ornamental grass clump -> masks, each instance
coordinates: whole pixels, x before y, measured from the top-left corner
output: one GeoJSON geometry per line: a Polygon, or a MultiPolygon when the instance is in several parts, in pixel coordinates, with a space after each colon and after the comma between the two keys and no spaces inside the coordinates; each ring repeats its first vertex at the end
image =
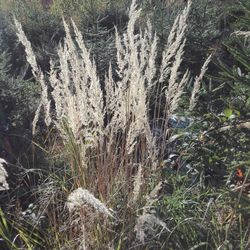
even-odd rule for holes
{"type": "MultiPolygon", "coordinates": [[[[42,94],[40,103],[33,122],[33,130],[34,134],[38,119],[43,108],[46,124],[56,129],[61,139],[67,160],[71,170],[71,187],[66,193],[68,197],[67,206],[71,212],[77,207],[91,207],[95,209],[91,213],[108,215],[104,222],[110,230],[92,222],[92,237],[85,237],[86,245],[96,248],[98,244],[113,247],[119,245],[124,247],[129,244],[133,245],[136,237],[144,244],[147,228],[152,228],[159,225],[161,230],[168,230],[164,221],[157,217],[152,208],[158,197],[160,178],[158,169],[162,158],[161,154],[167,146],[168,124],[168,117],[176,111],[185,86],[189,78],[188,70],[184,74],[180,68],[183,58],[188,15],[191,7],[191,1],[189,1],[183,11],[176,19],[161,57],[161,62],[158,66],[157,34],[152,31],[152,27],[149,20],[144,31],[135,29],[136,22],[140,15],[140,10],[133,0],[129,12],[129,20],[126,31],[122,34],[115,30],[117,56],[115,69],[111,64],[103,82],[98,75],[95,61],[90,55],[90,51],[85,45],[85,40],[72,19],[72,33],[68,24],[63,20],[66,35],[64,40],[58,47],[58,61],[51,58],[50,63],[50,70],[47,76],[40,70],[30,43],[25,36],[20,23],[15,19],[18,38],[25,48],[26,54],[36,80],[41,83],[42,94]],[[154,130],[155,126],[159,126],[165,139],[161,145],[157,145],[154,130]],[[157,189],[156,196],[152,198],[152,192],[157,189]],[[115,217],[111,211],[108,207],[114,209],[115,217]],[[136,233],[131,228],[135,229],[136,233]]],[[[197,100],[197,95],[200,86],[197,82],[193,96],[192,109],[197,100]]],[[[79,226],[79,232],[87,226],[87,216],[79,226]]],[[[201,74],[205,72],[207,62],[201,74]]],[[[81,212],[81,216],[87,215],[81,212]]]]}

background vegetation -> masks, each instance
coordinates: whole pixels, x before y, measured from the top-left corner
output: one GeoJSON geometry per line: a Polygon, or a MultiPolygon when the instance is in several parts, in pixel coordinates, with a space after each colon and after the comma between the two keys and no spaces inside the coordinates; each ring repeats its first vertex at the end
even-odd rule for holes
{"type": "Polygon", "coordinates": [[[0,187],[0,249],[9,249],[250,249],[250,179],[249,174],[250,166],[250,4],[248,0],[231,1],[193,0],[187,20],[176,31],[172,44],[179,44],[172,59],[164,63],[169,46],[169,35],[177,16],[183,13],[188,1],[138,0],[132,17],[136,19],[137,9],[142,9],[134,25],[129,14],[130,0],[109,1],[97,0],[74,1],[50,0],[0,1],[0,157],[9,163],[0,162],[0,185],[6,177],[10,189],[0,187]],[[99,98],[88,106],[92,111],[88,113],[89,123],[77,122],[85,111],[69,103],[76,97],[80,101],[83,96],[77,87],[87,74],[88,96],[103,95],[103,111],[94,116],[99,98]],[[37,61],[38,72],[26,57],[27,51],[16,35],[20,33],[14,23],[14,17],[20,22],[27,38],[30,42],[37,61]],[[174,75],[174,65],[178,65],[178,53],[182,59],[175,76],[177,88],[182,94],[175,109],[171,97],[171,78],[166,69],[174,75]],[[201,71],[204,62],[211,53],[212,58],[195,96],[195,108],[189,108],[190,98],[194,90],[194,84],[201,71]],[[49,103],[51,124],[47,127],[46,112],[42,113],[37,121],[36,132],[32,134],[32,123],[42,98],[44,107],[49,103]],[[54,96],[56,86],[60,87],[63,94],[72,93],[62,103],[64,115],[60,116],[56,109],[58,103],[54,96]],[[121,109],[124,96],[127,110],[124,127],[113,121],[117,110],[121,109]],[[127,34],[136,45],[120,49],[121,58],[119,60],[118,33],[122,42],[126,47],[126,39],[121,34],[127,34]],[[62,16],[69,26],[73,19],[81,34],[87,50],[78,42],[79,34],[63,23],[62,16]],[[148,35],[144,37],[146,49],[144,66],[141,46],[137,36],[146,29],[148,35]],[[65,84],[68,71],[71,76],[69,90],[50,79],[51,75],[65,84]],[[135,105],[143,92],[146,96],[144,106],[135,105]],[[190,70],[184,89],[180,87],[181,79],[185,79],[186,68],[190,70]],[[146,87],[152,82],[152,89],[137,88],[142,79],[146,87]],[[155,31],[158,38],[154,54],[153,37],[155,31]],[[134,80],[137,84],[132,92],[127,92],[134,80]],[[85,56],[81,61],[78,56],[81,50],[85,56]],[[42,84],[41,75],[45,77],[46,89],[42,84]],[[63,62],[68,62],[68,70],[63,69],[63,62]],[[103,125],[97,124],[103,116],[103,125]],[[80,79],[75,78],[74,72],[80,75],[80,79]],[[115,110],[113,100],[118,103],[115,110]],[[132,33],[126,26],[133,27],[132,33]],[[152,78],[146,78],[149,71],[152,78]],[[135,123],[144,119],[145,123],[135,123]],[[134,140],[130,145],[128,138],[134,140]],[[185,43],[184,50],[179,49],[185,43]],[[117,86],[123,89],[119,93],[117,86]],[[142,108],[146,109],[144,117],[142,108]],[[152,26],[148,26],[148,18],[152,26]]]}

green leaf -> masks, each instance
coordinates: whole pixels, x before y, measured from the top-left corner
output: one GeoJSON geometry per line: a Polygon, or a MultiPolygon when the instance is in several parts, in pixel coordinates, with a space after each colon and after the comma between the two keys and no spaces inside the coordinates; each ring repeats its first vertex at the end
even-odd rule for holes
{"type": "Polygon", "coordinates": [[[227,118],[228,118],[233,114],[233,110],[229,108],[226,108],[224,111],[224,113],[226,117],[227,118]]]}
{"type": "Polygon", "coordinates": [[[248,97],[246,101],[245,105],[247,109],[250,109],[250,97],[248,97]]]}

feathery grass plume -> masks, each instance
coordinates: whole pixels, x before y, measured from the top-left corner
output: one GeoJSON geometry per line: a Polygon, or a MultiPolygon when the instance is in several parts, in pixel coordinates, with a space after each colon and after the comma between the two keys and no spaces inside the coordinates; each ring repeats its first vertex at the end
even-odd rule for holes
{"type": "Polygon", "coordinates": [[[9,190],[9,186],[6,179],[8,176],[8,174],[4,166],[4,164],[8,164],[7,163],[4,159],[0,158],[0,191],[9,190]]]}
{"type": "Polygon", "coordinates": [[[92,108],[92,112],[91,120],[99,130],[100,133],[103,129],[104,123],[104,113],[103,94],[101,89],[100,82],[97,72],[96,65],[94,61],[92,62],[90,58],[90,53],[87,49],[84,44],[83,38],[81,33],[78,29],[73,20],[72,21],[72,25],[73,23],[74,30],[76,37],[76,41],[80,49],[80,54],[83,61],[84,62],[87,75],[89,82],[89,88],[92,90],[88,92],[89,96],[89,108],[92,108]]]}
{"type": "Polygon", "coordinates": [[[83,206],[85,205],[89,205],[93,207],[96,211],[108,217],[113,217],[112,213],[110,212],[114,212],[111,209],[107,208],[105,204],[102,203],[99,199],[95,198],[93,194],[91,194],[88,190],[81,188],[79,188],[70,193],[70,194],[68,197],[66,205],[70,212],[72,212],[78,208],[83,206]]]}
{"type": "Polygon", "coordinates": [[[157,68],[156,66],[157,48],[158,36],[157,38],[156,32],[153,36],[152,26],[149,20],[147,22],[147,27],[144,32],[144,36],[142,36],[142,32],[140,32],[140,36],[141,46],[140,45],[141,56],[140,60],[142,65],[141,67],[145,69],[144,73],[146,82],[145,83],[147,88],[147,92],[151,90],[153,86],[155,86],[156,82],[154,81],[153,80],[155,76],[157,68]],[[144,52],[146,51],[147,53],[144,52]]]}
{"type": "MultiPolygon", "coordinates": [[[[74,22],[72,21],[76,37],[77,47],[72,38],[68,26],[63,19],[66,36],[63,44],[58,47],[59,65],[59,70],[51,58],[50,62],[51,68],[49,74],[49,78],[50,84],[53,88],[52,95],[55,105],[55,109],[53,115],[53,122],[59,131],[63,134],[63,121],[67,121],[67,124],[72,131],[74,136],[78,141],[82,134],[87,141],[97,141],[97,134],[100,135],[103,130],[104,113],[103,98],[99,79],[97,75],[95,63],[90,60],[90,53],[85,46],[81,35],[74,22]]],[[[43,107],[45,112],[45,121],[47,126],[52,122],[51,118],[50,101],[48,98],[48,90],[44,75],[37,64],[35,56],[30,43],[23,32],[21,24],[14,18],[14,21],[17,28],[17,35],[19,39],[24,46],[28,61],[32,68],[32,72],[35,77],[41,84],[42,92],[41,102],[35,114],[33,125],[33,132],[35,129],[36,123],[38,119],[41,108],[43,107]]]]}
{"type": "Polygon", "coordinates": [[[107,129],[112,131],[111,133],[115,134],[119,129],[124,130],[126,126],[127,122],[127,118],[126,113],[127,113],[126,92],[126,86],[122,84],[122,81],[116,82],[113,79],[112,72],[112,68],[110,64],[109,68],[108,77],[107,75],[105,79],[106,101],[106,109],[108,116],[109,114],[109,119],[107,129]]]}
{"type": "Polygon", "coordinates": [[[163,82],[167,80],[171,71],[170,67],[172,64],[172,60],[175,56],[178,50],[183,53],[180,49],[181,47],[183,48],[185,44],[185,34],[187,27],[187,19],[190,11],[191,5],[191,0],[190,2],[189,0],[187,5],[183,11],[179,16],[177,16],[173,24],[172,28],[168,37],[167,43],[163,52],[162,57],[160,72],[160,82],[163,82]]]}
{"type": "Polygon", "coordinates": [[[191,112],[194,109],[197,103],[198,99],[198,94],[200,90],[201,82],[207,70],[208,65],[210,62],[212,57],[212,53],[206,60],[203,65],[199,76],[196,77],[195,80],[191,96],[190,100],[189,109],[191,112]]]}
{"type": "Polygon", "coordinates": [[[35,116],[33,122],[33,135],[35,132],[36,126],[39,116],[42,107],[43,107],[45,115],[45,122],[48,127],[52,122],[50,114],[50,101],[48,95],[48,90],[44,75],[42,71],[40,69],[37,63],[35,55],[32,48],[31,43],[30,43],[25,35],[24,31],[23,31],[21,23],[17,21],[17,20],[14,16],[14,23],[17,29],[17,35],[19,40],[25,48],[26,56],[27,60],[31,66],[32,70],[32,72],[37,81],[41,84],[42,93],[41,94],[41,101],[36,111],[35,116]]]}
{"type": "Polygon", "coordinates": [[[97,135],[101,134],[103,130],[104,110],[102,93],[99,79],[97,75],[95,63],[90,60],[90,53],[85,46],[81,34],[72,20],[72,23],[76,37],[77,47],[73,40],[68,26],[64,20],[63,20],[66,36],[63,44],[59,46],[58,52],[60,67],[60,72],[55,68],[55,64],[51,59],[50,81],[53,88],[52,95],[55,102],[55,109],[56,119],[55,123],[58,129],[62,132],[63,130],[63,120],[66,120],[69,127],[73,133],[76,140],[80,140],[83,136],[86,141],[94,143],[98,140],[97,135]]]}
{"type": "Polygon", "coordinates": [[[112,110],[111,115],[110,126],[115,130],[121,129],[123,130],[129,126],[127,136],[127,148],[128,154],[132,153],[137,143],[138,136],[144,134],[146,137],[148,143],[152,140],[149,127],[148,112],[148,91],[154,84],[153,80],[156,70],[155,64],[157,47],[157,37],[152,35],[152,28],[149,22],[146,29],[144,32],[140,31],[139,34],[135,34],[135,23],[139,17],[141,9],[137,9],[136,1],[133,0],[129,12],[129,20],[125,34],[121,37],[116,30],[117,67],[118,65],[117,73],[121,80],[114,85],[110,74],[106,81],[107,88],[112,89],[109,86],[113,85],[114,91],[108,91],[106,92],[114,95],[107,100],[116,100],[115,109],[110,108],[115,104],[111,102],[106,103],[110,106],[107,110],[112,110]]]}
{"type": "Polygon", "coordinates": [[[168,87],[165,90],[165,97],[166,97],[168,113],[172,113],[176,110],[178,106],[179,100],[183,92],[183,89],[188,80],[188,73],[187,71],[179,81],[179,70],[182,60],[184,52],[184,48],[186,40],[185,38],[185,34],[187,27],[187,19],[190,11],[191,5],[191,1],[188,1],[187,5],[179,16],[177,16],[175,20],[169,35],[167,43],[163,52],[160,70],[160,74],[159,83],[168,83],[168,87]]]}
{"type": "Polygon", "coordinates": [[[134,230],[136,233],[136,237],[143,245],[145,242],[145,238],[150,234],[155,236],[156,230],[157,230],[156,226],[161,226],[162,228],[162,230],[160,231],[167,230],[169,233],[170,231],[167,227],[165,222],[164,222],[158,218],[153,214],[147,213],[142,214],[144,215],[139,216],[139,217],[135,226],[134,230]]]}
{"type": "Polygon", "coordinates": [[[22,28],[22,26],[20,22],[14,17],[14,23],[17,29],[17,33],[16,33],[19,40],[23,45],[25,48],[26,55],[27,57],[27,61],[28,61],[32,68],[32,72],[34,76],[38,77],[39,76],[41,72],[39,68],[37,63],[35,54],[34,53],[30,42],[27,38],[22,28]]]}

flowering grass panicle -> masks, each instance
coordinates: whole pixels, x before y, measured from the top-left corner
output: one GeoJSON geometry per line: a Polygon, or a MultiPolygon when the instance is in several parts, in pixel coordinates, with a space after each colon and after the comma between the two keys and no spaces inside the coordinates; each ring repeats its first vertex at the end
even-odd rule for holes
{"type": "Polygon", "coordinates": [[[188,4],[180,15],[176,17],[168,38],[167,43],[163,52],[162,57],[160,72],[159,82],[164,83],[168,82],[168,86],[165,90],[165,95],[167,102],[167,112],[170,114],[174,112],[177,109],[180,97],[183,93],[183,89],[188,80],[188,73],[186,72],[180,80],[180,74],[179,70],[182,62],[184,51],[185,41],[186,43],[185,35],[187,27],[187,19],[190,11],[191,5],[191,1],[188,1],[188,4]]]}
{"type": "Polygon", "coordinates": [[[81,188],[79,188],[70,193],[70,194],[68,197],[66,205],[70,212],[72,212],[78,208],[82,207],[84,205],[89,205],[93,207],[96,211],[97,212],[102,214],[108,217],[113,217],[111,210],[112,212],[112,210],[106,207],[106,205],[102,203],[99,199],[95,198],[93,194],[91,194],[88,190],[81,188]]]}
{"type": "Polygon", "coordinates": [[[201,81],[203,78],[207,70],[208,65],[210,62],[212,58],[212,53],[206,60],[203,65],[199,76],[196,77],[190,100],[189,109],[190,110],[192,111],[195,107],[198,101],[198,97],[200,89],[201,81]]]}
{"type": "Polygon", "coordinates": [[[26,56],[27,60],[31,66],[32,70],[32,72],[35,77],[41,85],[42,90],[41,99],[40,103],[36,111],[33,121],[33,133],[35,133],[36,126],[42,108],[44,109],[45,117],[45,122],[48,127],[52,122],[50,114],[50,105],[51,101],[49,99],[48,92],[48,88],[47,84],[45,80],[45,77],[43,73],[39,67],[37,63],[35,54],[32,48],[31,44],[26,37],[21,25],[14,16],[14,22],[17,29],[17,33],[16,33],[20,42],[22,43],[25,48],[26,56]]]}

